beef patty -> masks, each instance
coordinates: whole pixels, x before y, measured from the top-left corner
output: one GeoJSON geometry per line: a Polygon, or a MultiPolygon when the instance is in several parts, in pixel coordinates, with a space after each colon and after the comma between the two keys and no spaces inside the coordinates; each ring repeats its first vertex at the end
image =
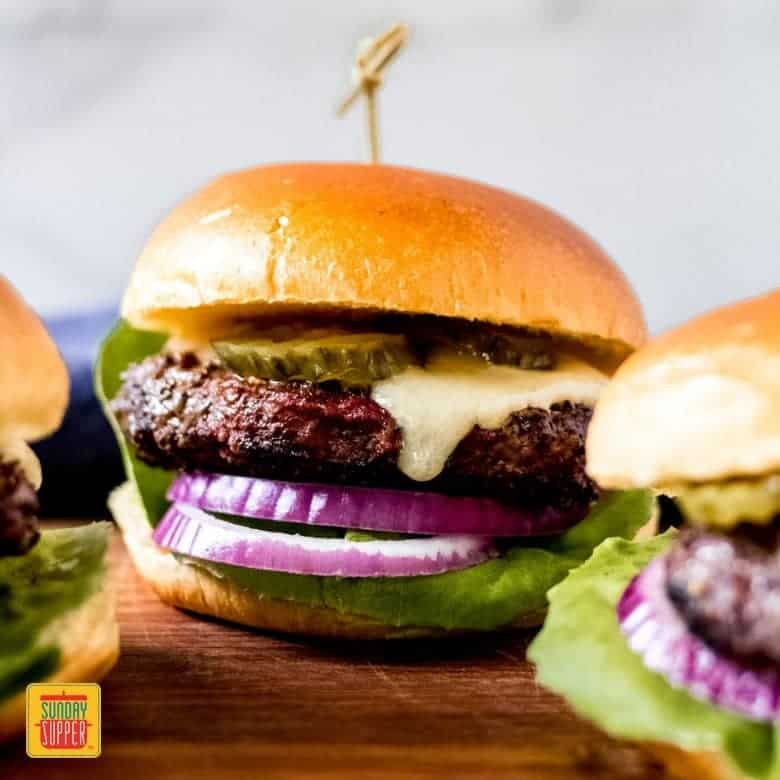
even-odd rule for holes
{"type": "Polygon", "coordinates": [[[780,663],[780,563],[778,518],[775,524],[768,527],[753,527],[744,525],[729,533],[697,529],[691,529],[682,534],[666,558],[668,595],[693,632],[718,649],[735,656],[750,664],[780,663]]]}
{"type": "Polygon", "coordinates": [[[39,537],[37,514],[39,508],[37,494],[16,463],[0,461],[0,556],[21,555],[27,552],[37,541],[39,537]]]}
{"type": "Polygon", "coordinates": [[[551,409],[530,408],[514,413],[500,429],[474,428],[459,444],[436,479],[422,484],[408,479],[396,467],[402,444],[402,434],[392,415],[365,394],[300,382],[276,382],[240,376],[217,364],[202,365],[193,354],[153,356],[129,368],[111,408],[141,460],[169,469],[198,470],[301,481],[330,482],[428,490],[457,495],[487,496],[528,507],[552,507],[584,513],[598,491],[584,471],[584,440],[592,409],[566,402],[553,405],[551,409]]]}

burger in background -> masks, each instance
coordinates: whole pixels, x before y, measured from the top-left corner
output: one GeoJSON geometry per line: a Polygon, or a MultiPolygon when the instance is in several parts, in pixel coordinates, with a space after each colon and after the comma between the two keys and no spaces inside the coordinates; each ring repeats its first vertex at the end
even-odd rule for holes
{"type": "Polygon", "coordinates": [[[544,629],[530,649],[541,682],[569,699],[577,710],[619,737],[650,742],[685,777],[736,777],[734,769],[751,778],[780,778],[780,743],[777,726],[780,719],[780,290],[707,314],[659,338],[630,358],[620,369],[597,406],[587,442],[589,472],[601,485],[615,489],[651,487],[673,496],[687,523],[681,533],[670,532],[643,544],[613,539],[597,549],[590,560],[552,591],[550,613],[544,629]],[[570,663],[573,653],[589,673],[583,676],[570,663]]]}
{"type": "Polygon", "coordinates": [[[70,380],[70,397],[62,425],[51,435],[32,446],[48,475],[38,492],[42,512],[50,516],[71,517],[96,517],[105,514],[105,495],[123,480],[123,469],[113,433],[95,394],[94,381],[94,366],[100,344],[106,331],[116,319],[116,308],[108,310],[97,310],[46,319],[45,324],[66,365],[70,380]],[[76,484],[84,487],[74,491],[76,484]]]}
{"type": "Polygon", "coordinates": [[[158,227],[138,261],[123,303],[124,320],[106,339],[97,371],[99,388],[123,449],[129,482],[113,495],[110,503],[138,569],[167,603],[262,628],[339,637],[389,637],[538,625],[546,608],[546,592],[608,536],[632,537],[651,515],[652,499],[645,490],[603,496],[584,468],[584,441],[592,409],[612,371],[646,336],[641,308],[624,277],[596,244],[556,214],[519,196],[468,181],[415,170],[376,165],[300,164],[256,168],[220,178],[186,200],[158,227]]]}
{"type": "Polygon", "coordinates": [[[104,561],[109,525],[105,523],[43,532],[39,531],[37,490],[41,484],[41,466],[27,443],[50,434],[60,425],[68,401],[67,371],[45,328],[5,279],[0,276],[0,741],[23,731],[26,685],[33,682],[81,682],[97,680],[113,666],[118,654],[118,631],[114,618],[114,601],[104,582],[104,561]]]}

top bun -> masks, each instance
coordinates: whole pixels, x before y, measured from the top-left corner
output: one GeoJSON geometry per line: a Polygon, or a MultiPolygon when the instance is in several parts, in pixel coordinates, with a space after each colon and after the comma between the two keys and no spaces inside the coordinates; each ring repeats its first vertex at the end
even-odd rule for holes
{"type": "Polygon", "coordinates": [[[601,396],[588,431],[587,458],[589,472],[603,487],[667,486],[679,483],[713,481],[736,477],[759,477],[780,471],[780,288],[764,296],[710,312],[657,339],[625,361],[601,396]]]}
{"type": "Polygon", "coordinates": [[[602,347],[618,361],[640,344],[646,334],[642,310],[627,280],[599,246],[580,230],[550,210],[517,195],[463,179],[410,169],[380,165],[303,163],[259,167],[221,177],[184,201],[158,226],[138,261],[123,302],[123,315],[136,327],[162,330],[183,336],[204,334],[229,318],[294,313],[311,309],[426,313],[512,326],[539,328],[602,347]]]}
{"type": "Polygon", "coordinates": [[[60,426],[67,406],[69,390],[68,373],[56,347],[41,322],[6,279],[0,275],[0,445],[10,445],[37,440],[53,432],[60,426]]]}

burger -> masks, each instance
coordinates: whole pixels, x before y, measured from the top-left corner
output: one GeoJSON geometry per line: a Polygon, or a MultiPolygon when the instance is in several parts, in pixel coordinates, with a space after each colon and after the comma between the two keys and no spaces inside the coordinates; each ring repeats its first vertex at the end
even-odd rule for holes
{"type": "Polygon", "coordinates": [[[68,401],[68,375],[59,354],[43,326],[8,282],[0,275],[0,740],[8,739],[24,729],[26,685],[35,682],[82,682],[99,680],[114,664],[118,654],[118,634],[110,588],[106,587],[104,559],[109,523],[40,532],[37,521],[38,504],[36,491],[41,482],[41,466],[28,444],[53,432],[61,422],[68,401]]]}
{"type": "Polygon", "coordinates": [[[604,487],[614,489],[649,487],[673,497],[684,519],[681,529],[642,543],[611,539],[597,548],[591,559],[551,592],[548,622],[530,650],[541,682],[570,699],[576,709],[616,736],[646,741],[681,770],[680,776],[780,778],[780,515],[780,289],[769,294],[709,313],[654,341],[624,363],[598,403],[587,439],[588,471],[604,487]],[[569,663],[576,653],[578,669],[569,663]]]}
{"type": "Polygon", "coordinates": [[[153,233],[135,268],[123,301],[123,319],[105,341],[97,370],[98,387],[124,452],[128,481],[109,502],[139,571],[166,603],[263,629],[333,637],[378,638],[489,630],[539,623],[546,607],[546,592],[608,535],[632,536],[649,518],[652,501],[646,490],[603,495],[584,470],[584,442],[592,408],[612,371],[646,336],[641,308],[624,277],[596,244],[564,219],[525,198],[462,179],[397,167],[351,164],[287,164],[256,168],[218,178],[177,207],[153,233]]]}

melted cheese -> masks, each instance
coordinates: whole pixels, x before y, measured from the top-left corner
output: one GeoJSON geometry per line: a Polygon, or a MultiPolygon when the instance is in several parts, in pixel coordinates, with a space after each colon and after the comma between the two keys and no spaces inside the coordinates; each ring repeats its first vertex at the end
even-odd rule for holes
{"type": "Polygon", "coordinates": [[[532,406],[548,410],[552,404],[564,401],[594,405],[608,378],[592,366],[573,358],[562,356],[553,371],[524,370],[511,367],[488,365],[479,359],[443,353],[434,356],[424,368],[412,367],[373,386],[372,395],[374,400],[392,414],[402,430],[403,445],[399,460],[399,470],[415,481],[429,481],[441,472],[447,459],[461,441],[476,425],[488,429],[500,428],[512,413],[532,406]]]}

